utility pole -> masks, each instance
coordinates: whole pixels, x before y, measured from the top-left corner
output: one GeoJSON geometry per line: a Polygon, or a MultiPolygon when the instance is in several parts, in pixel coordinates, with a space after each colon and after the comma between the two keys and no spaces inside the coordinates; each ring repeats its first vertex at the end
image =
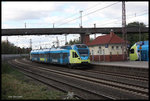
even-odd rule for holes
{"type": "Polygon", "coordinates": [[[32,39],[30,39],[30,48],[32,51],[32,39]]]}
{"type": "Polygon", "coordinates": [[[67,43],[67,34],[65,34],[65,46],[67,43]]]}
{"type": "Polygon", "coordinates": [[[59,41],[57,36],[56,38],[57,42],[56,40],[57,46],[58,48],[59,46],[59,41]]]}
{"type": "Polygon", "coordinates": [[[139,41],[141,41],[141,33],[140,22],[139,23],[139,41]]]}
{"type": "Polygon", "coordinates": [[[7,45],[8,43],[8,37],[7,35],[6,39],[7,45]]]}
{"type": "Polygon", "coordinates": [[[126,16],[125,5],[125,1],[122,1],[122,29],[123,39],[125,42],[124,41],[122,47],[123,45],[122,49],[123,55],[123,60],[125,60],[125,55],[127,51],[126,52],[127,47],[126,42],[127,38],[126,31],[126,16]],[[124,50],[124,48],[125,48],[125,49],[124,50]],[[125,52],[124,53],[124,51],[125,51],[125,52]]]}
{"type": "Polygon", "coordinates": [[[25,23],[25,29],[26,27],[26,21],[25,23]]]}
{"type": "Polygon", "coordinates": [[[54,27],[54,22],[53,24],[53,29],[54,27]]]}
{"type": "MultiPolygon", "coordinates": [[[[96,39],[96,32],[94,35],[94,39],[96,39]]],[[[96,28],[96,24],[94,24],[94,28],[96,28]]]]}
{"type": "Polygon", "coordinates": [[[81,19],[81,23],[80,27],[82,28],[82,12],[84,11],[80,11],[81,16],[80,14],[81,19]]]}

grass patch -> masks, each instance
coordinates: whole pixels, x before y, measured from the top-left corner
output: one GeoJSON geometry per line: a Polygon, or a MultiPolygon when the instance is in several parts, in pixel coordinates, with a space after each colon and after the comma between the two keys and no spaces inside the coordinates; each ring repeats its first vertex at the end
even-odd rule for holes
{"type": "Polygon", "coordinates": [[[64,93],[52,90],[49,90],[45,85],[37,84],[37,82],[35,83],[32,79],[32,81],[25,77],[22,73],[15,69],[11,67],[6,63],[2,63],[1,69],[2,71],[2,91],[1,96],[2,94],[2,99],[42,99],[40,100],[45,99],[64,99],[61,97],[66,95],[64,93]]]}

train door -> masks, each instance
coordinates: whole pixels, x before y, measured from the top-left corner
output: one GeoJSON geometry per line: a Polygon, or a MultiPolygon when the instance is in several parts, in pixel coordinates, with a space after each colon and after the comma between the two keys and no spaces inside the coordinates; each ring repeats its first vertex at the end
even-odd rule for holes
{"type": "Polygon", "coordinates": [[[146,50],[141,50],[141,60],[144,61],[148,60],[147,57],[147,55],[146,50]]]}
{"type": "Polygon", "coordinates": [[[69,62],[69,57],[68,59],[69,54],[67,53],[63,53],[62,60],[63,58],[63,64],[68,64],[69,62]]]}

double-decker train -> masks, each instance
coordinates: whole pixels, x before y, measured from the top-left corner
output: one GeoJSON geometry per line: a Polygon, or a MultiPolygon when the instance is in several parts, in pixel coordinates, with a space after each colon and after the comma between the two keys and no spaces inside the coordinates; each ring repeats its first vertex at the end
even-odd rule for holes
{"type": "Polygon", "coordinates": [[[40,62],[42,62],[56,64],[68,65],[70,67],[74,67],[75,65],[82,64],[89,64],[90,62],[90,52],[88,47],[84,44],[77,44],[73,45],[69,45],[63,46],[59,48],[42,49],[38,50],[32,50],[30,53],[30,60],[40,62]]]}
{"type": "Polygon", "coordinates": [[[130,58],[130,60],[136,60],[134,61],[138,60],[145,61],[149,61],[149,41],[139,41],[141,42],[137,42],[131,47],[129,56],[130,58]]]}

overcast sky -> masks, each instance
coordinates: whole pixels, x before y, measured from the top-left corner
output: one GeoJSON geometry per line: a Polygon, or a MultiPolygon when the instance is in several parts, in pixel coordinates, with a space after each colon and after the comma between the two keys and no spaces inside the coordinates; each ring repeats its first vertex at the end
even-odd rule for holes
{"type": "MultiPolygon", "coordinates": [[[[2,28],[26,28],[39,28],[52,28],[54,24],[55,29],[56,28],[79,28],[80,22],[80,12],[82,9],[82,26],[85,27],[93,27],[95,23],[97,27],[121,27],[122,25],[122,3],[121,1],[107,2],[98,1],[94,2],[62,2],[17,2],[19,1],[13,2],[2,1],[2,28]]],[[[39,45],[42,45],[43,49],[45,47],[49,48],[53,45],[52,41],[56,41],[57,36],[60,42],[60,46],[65,44],[65,37],[66,36],[62,35],[53,36],[55,35],[47,36],[49,35],[45,35],[41,36],[10,36],[9,35],[8,40],[18,46],[23,47],[29,47],[30,45],[29,46],[30,39],[32,39],[32,43],[33,49],[39,48],[39,45]]],[[[149,25],[148,20],[148,11],[149,13],[148,6],[148,1],[134,2],[129,2],[126,2],[126,22],[127,24],[131,22],[136,21],[142,22],[148,26],[149,25]]],[[[79,35],[68,35],[67,37],[67,41],[75,39],[79,39],[79,35]]],[[[2,40],[6,40],[6,37],[2,37],[2,40]]],[[[93,35],[90,36],[93,37],[93,35]]],[[[99,35],[98,33],[97,36],[99,35]]]]}

